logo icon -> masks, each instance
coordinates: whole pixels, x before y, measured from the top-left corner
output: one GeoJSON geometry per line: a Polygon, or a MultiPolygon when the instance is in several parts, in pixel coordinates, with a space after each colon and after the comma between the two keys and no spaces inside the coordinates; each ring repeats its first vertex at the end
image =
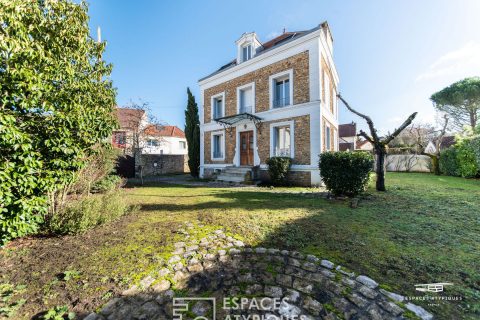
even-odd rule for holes
{"type": "Polygon", "coordinates": [[[211,316],[198,316],[193,320],[216,320],[216,303],[215,298],[201,297],[180,297],[176,298],[173,298],[173,320],[183,320],[183,314],[192,310],[188,309],[195,305],[199,301],[205,301],[211,304],[212,312],[211,316]]]}
{"type": "Polygon", "coordinates": [[[419,284],[415,285],[415,290],[423,292],[436,292],[434,293],[443,292],[444,290],[444,286],[454,285],[452,284],[454,283],[431,283],[429,284],[419,284]]]}

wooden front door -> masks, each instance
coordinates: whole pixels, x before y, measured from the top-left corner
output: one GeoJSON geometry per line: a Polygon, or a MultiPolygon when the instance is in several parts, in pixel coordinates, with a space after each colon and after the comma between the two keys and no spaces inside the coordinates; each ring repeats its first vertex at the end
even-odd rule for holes
{"type": "Polygon", "coordinates": [[[254,144],[253,135],[253,131],[247,131],[245,132],[240,132],[240,165],[247,166],[253,166],[253,148],[254,144]]]}

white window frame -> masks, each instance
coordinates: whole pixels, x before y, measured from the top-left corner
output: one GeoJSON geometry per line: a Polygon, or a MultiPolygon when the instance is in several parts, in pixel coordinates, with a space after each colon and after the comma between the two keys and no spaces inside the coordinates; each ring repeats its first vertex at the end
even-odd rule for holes
{"type": "Polygon", "coordinates": [[[273,75],[269,77],[269,99],[270,109],[278,109],[294,105],[293,89],[294,85],[293,76],[293,69],[290,69],[273,75]],[[286,76],[288,76],[289,81],[290,85],[289,88],[289,93],[290,101],[289,105],[277,108],[274,108],[275,88],[275,80],[285,77],[286,76]]]}
{"type": "Polygon", "coordinates": [[[223,131],[217,131],[215,132],[211,132],[211,159],[216,161],[219,160],[225,160],[225,152],[226,154],[225,145],[225,132],[223,131]],[[222,157],[216,158],[214,156],[214,136],[219,136],[217,135],[222,136],[221,142],[222,150],[222,157]]]}
{"type": "Polygon", "coordinates": [[[181,150],[185,150],[186,148],[186,141],[181,141],[183,140],[179,141],[179,147],[181,150]]]}
{"type": "Polygon", "coordinates": [[[275,139],[274,135],[276,126],[277,127],[281,127],[288,126],[290,127],[290,158],[294,159],[295,155],[295,147],[294,120],[290,120],[290,121],[277,122],[273,123],[270,124],[270,157],[275,157],[275,139]]]}
{"type": "Polygon", "coordinates": [[[221,93],[214,95],[211,96],[211,102],[210,106],[211,110],[211,120],[214,120],[214,104],[216,99],[221,98],[222,100],[222,117],[225,117],[225,108],[226,110],[225,102],[226,104],[225,97],[225,92],[221,92],[221,93]]]}
{"type": "Polygon", "coordinates": [[[243,44],[240,49],[241,58],[241,62],[245,62],[253,58],[253,44],[250,42],[246,42],[248,43],[243,44]],[[245,48],[247,48],[250,47],[250,50],[247,49],[247,52],[249,52],[250,57],[246,58],[245,57],[243,54],[244,47],[245,48]]]}
{"type": "Polygon", "coordinates": [[[250,88],[252,89],[252,114],[255,114],[255,102],[256,98],[255,91],[255,82],[253,82],[237,87],[237,114],[241,113],[240,112],[241,105],[240,96],[240,92],[245,89],[250,88]]]}

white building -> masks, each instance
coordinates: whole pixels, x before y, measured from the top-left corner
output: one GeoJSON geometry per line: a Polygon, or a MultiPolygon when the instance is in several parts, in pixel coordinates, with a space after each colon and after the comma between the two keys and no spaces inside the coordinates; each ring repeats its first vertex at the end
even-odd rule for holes
{"type": "Polygon", "coordinates": [[[187,143],[184,131],[175,126],[167,126],[149,125],[144,132],[144,138],[142,144],[142,154],[169,154],[184,155],[188,154],[187,143]]]}

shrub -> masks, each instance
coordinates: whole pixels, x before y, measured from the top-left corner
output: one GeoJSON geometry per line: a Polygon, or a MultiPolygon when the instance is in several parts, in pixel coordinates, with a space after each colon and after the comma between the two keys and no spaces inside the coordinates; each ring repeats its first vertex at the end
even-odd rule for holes
{"type": "Polygon", "coordinates": [[[479,168],[476,157],[475,153],[469,140],[464,140],[455,146],[457,152],[458,174],[463,177],[467,178],[471,178],[477,176],[479,172],[479,168]]]}
{"type": "Polygon", "coordinates": [[[373,167],[374,162],[373,157],[370,153],[362,152],[325,152],[320,155],[319,169],[322,179],[325,184],[327,189],[335,196],[343,195],[350,196],[354,196],[364,191],[369,181],[369,174],[373,167]]]}
{"type": "Polygon", "coordinates": [[[117,189],[121,186],[123,180],[121,177],[114,175],[107,175],[93,185],[91,191],[95,193],[103,193],[117,189]]]}
{"type": "Polygon", "coordinates": [[[286,185],[287,181],[287,177],[292,161],[292,159],[288,157],[272,157],[267,159],[266,163],[268,166],[268,170],[269,174],[272,184],[277,185],[286,185]]]}
{"type": "Polygon", "coordinates": [[[47,211],[47,201],[55,191],[73,183],[76,174],[85,164],[91,154],[92,147],[107,139],[115,126],[114,108],[116,92],[110,78],[112,67],[101,58],[106,43],[99,43],[90,36],[88,9],[86,1],[46,1],[10,0],[1,2],[0,81],[1,96],[0,127],[0,246],[13,238],[36,232],[47,211]]]}
{"type": "Polygon", "coordinates": [[[55,214],[48,223],[47,227],[50,232],[58,234],[73,234],[82,232],[101,224],[112,221],[127,213],[128,207],[124,199],[122,192],[117,191],[104,194],[85,196],[75,200],[71,199],[69,203],[60,211],[55,214]]]}
{"type": "Polygon", "coordinates": [[[447,149],[443,150],[440,155],[440,159],[439,163],[440,169],[442,173],[451,176],[459,176],[459,165],[457,157],[457,149],[453,146],[452,146],[447,149]]]}

